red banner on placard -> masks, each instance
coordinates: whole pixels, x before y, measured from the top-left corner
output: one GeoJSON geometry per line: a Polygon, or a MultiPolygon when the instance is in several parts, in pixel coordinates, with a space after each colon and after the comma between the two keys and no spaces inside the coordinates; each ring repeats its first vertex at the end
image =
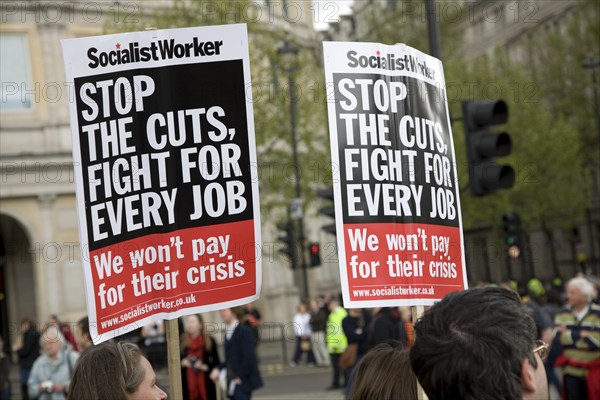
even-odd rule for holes
{"type": "Polygon", "coordinates": [[[344,225],[344,236],[346,251],[346,270],[350,299],[354,301],[368,301],[392,299],[402,300],[418,298],[438,299],[448,293],[462,289],[463,285],[462,259],[459,228],[422,224],[350,224],[344,225]]]}
{"type": "Polygon", "coordinates": [[[148,313],[175,312],[185,308],[205,306],[216,303],[223,303],[254,295],[256,291],[256,246],[253,221],[243,221],[206,227],[190,228],[167,234],[154,234],[109,246],[90,252],[93,284],[97,291],[96,314],[98,318],[98,334],[142,320],[148,313]]]}

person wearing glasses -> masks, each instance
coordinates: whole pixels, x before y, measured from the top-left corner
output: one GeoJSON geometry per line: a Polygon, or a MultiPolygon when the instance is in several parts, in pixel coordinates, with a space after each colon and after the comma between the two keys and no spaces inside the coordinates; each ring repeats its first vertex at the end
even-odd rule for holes
{"type": "Polygon", "coordinates": [[[563,348],[563,354],[557,359],[556,364],[563,367],[563,379],[564,391],[567,400],[590,399],[600,399],[600,306],[592,302],[594,295],[594,287],[589,281],[582,277],[578,277],[570,280],[567,284],[568,305],[555,317],[556,331],[556,341],[559,341],[563,348]]]}
{"type": "Polygon", "coordinates": [[[132,343],[123,341],[118,343],[106,342],[96,346],[91,346],[83,352],[77,364],[68,392],[68,400],[163,400],[167,399],[167,394],[157,386],[155,373],[150,363],[143,355],[138,346],[132,343]]]}
{"type": "Polygon", "coordinates": [[[469,400],[528,399],[548,399],[548,389],[543,360],[547,355],[548,345],[536,339],[536,327],[528,309],[515,292],[507,289],[490,287],[473,289],[452,293],[426,311],[415,325],[415,342],[410,352],[411,367],[430,400],[453,399],[469,400]]]}

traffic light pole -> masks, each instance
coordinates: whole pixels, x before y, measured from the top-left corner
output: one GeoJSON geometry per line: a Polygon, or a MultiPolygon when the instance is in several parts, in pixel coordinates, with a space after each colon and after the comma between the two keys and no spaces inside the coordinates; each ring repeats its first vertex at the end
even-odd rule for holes
{"type": "Polygon", "coordinates": [[[425,2],[427,19],[428,23],[428,33],[430,49],[431,55],[441,60],[441,51],[440,38],[439,25],[436,16],[436,8],[434,0],[424,0],[425,2]]]}
{"type": "MultiPolygon", "coordinates": [[[[288,76],[288,93],[290,104],[290,125],[292,141],[292,148],[295,179],[295,193],[296,199],[301,199],[301,190],[297,146],[297,138],[295,120],[295,104],[296,100],[293,96],[293,87],[295,84],[292,67],[287,70],[288,76]]],[[[303,295],[306,300],[309,296],[309,286],[307,272],[307,267],[305,251],[305,241],[303,217],[303,212],[298,219],[298,230],[299,234],[297,239],[299,246],[299,263],[302,270],[303,282],[303,295]]]]}

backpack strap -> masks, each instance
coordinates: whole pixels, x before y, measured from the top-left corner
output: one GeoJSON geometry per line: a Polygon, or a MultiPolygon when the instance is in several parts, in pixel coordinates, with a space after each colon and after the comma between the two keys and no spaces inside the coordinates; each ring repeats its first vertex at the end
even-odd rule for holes
{"type": "Polygon", "coordinates": [[[71,362],[71,351],[69,350],[68,349],[66,355],[68,368],[69,376],[69,380],[71,380],[73,373],[73,366],[71,362]]]}

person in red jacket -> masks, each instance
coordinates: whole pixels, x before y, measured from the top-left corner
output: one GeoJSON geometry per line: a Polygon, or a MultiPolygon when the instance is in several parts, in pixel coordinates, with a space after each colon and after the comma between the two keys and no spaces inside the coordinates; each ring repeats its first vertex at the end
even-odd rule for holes
{"type": "Polygon", "coordinates": [[[182,356],[181,365],[185,370],[189,400],[211,400],[217,398],[215,384],[209,377],[211,371],[217,367],[220,363],[215,340],[210,336],[206,332],[203,319],[200,314],[193,314],[185,317],[184,323],[185,331],[182,340],[182,356]]]}

